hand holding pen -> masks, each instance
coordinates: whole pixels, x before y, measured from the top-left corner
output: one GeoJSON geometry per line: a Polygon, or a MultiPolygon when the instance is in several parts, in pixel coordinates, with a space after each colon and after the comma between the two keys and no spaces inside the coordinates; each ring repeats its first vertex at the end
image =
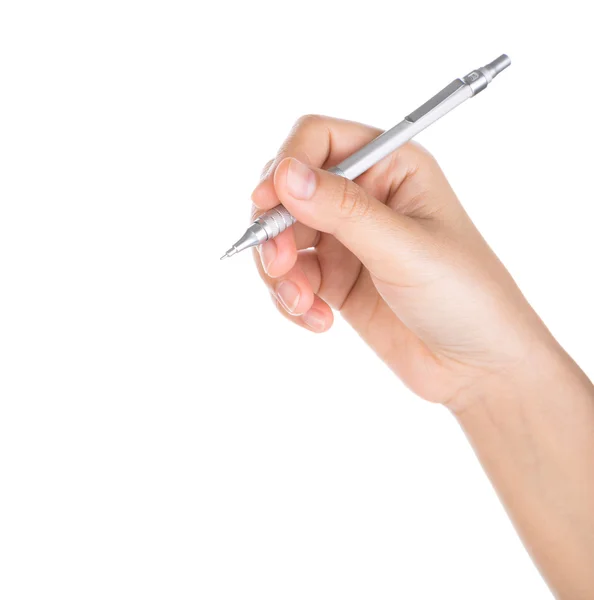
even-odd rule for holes
{"type": "MultiPolygon", "coordinates": [[[[456,79],[417,109],[411,113],[399,124],[370,141],[336,166],[332,166],[329,171],[346,178],[354,179],[436,121],[469,98],[475,96],[487,87],[495,77],[511,64],[509,57],[504,54],[482,68],[472,71],[462,79],[456,79]]],[[[294,224],[295,218],[284,206],[278,205],[259,216],[238,241],[222,256],[221,260],[272,239],[294,224]]]]}
{"type": "MultiPolygon", "coordinates": [[[[535,561],[558,598],[594,598],[594,477],[594,386],[551,335],[471,221],[433,157],[415,144],[399,145],[385,161],[374,157],[353,183],[348,178],[358,175],[348,170],[351,159],[360,166],[357,149],[386,138],[376,129],[355,123],[323,117],[306,117],[298,122],[253,193],[255,225],[250,234],[268,236],[266,220],[278,209],[288,213],[293,226],[280,232],[269,228],[273,235],[254,252],[259,273],[281,313],[291,321],[313,332],[324,332],[331,327],[335,309],[405,384],[421,397],[448,407],[464,430],[535,561]],[[340,175],[324,169],[339,164],[340,175]]],[[[298,367],[299,376],[306,377],[306,358],[298,367]]],[[[294,377],[295,364],[288,364],[287,379],[294,377]]],[[[260,325],[254,326],[254,335],[265,334],[260,325]]],[[[416,115],[430,114],[425,105],[416,115]]],[[[355,362],[343,368],[359,368],[355,362]]]]}

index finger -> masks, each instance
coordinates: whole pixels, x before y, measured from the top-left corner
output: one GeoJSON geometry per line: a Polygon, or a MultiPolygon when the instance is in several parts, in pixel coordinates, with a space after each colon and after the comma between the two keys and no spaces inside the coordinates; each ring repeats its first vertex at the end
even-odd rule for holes
{"type": "Polygon", "coordinates": [[[279,204],[273,185],[272,176],[278,164],[286,157],[293,157],[308,165],[319,168],[326,168],[334,166],[383,132],[379,129],[351,121],[316,115],[307,115],[296,122],[287,138],[281,146],[276,157],[269,166],[267,172],[252,194],[252,200],[257,207],[263,210],[267,210],[279,204]]]}

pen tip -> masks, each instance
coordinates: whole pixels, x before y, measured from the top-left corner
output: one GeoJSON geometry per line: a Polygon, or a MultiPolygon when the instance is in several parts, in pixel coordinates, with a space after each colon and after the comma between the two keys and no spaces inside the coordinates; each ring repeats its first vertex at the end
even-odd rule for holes
{"type": "Polygon", "coordinates": [[[221,256],[220,260],[223,260],[229,257],[234,255],[237,251],[235,247],[231,247],[223,256],[221,256]]]}

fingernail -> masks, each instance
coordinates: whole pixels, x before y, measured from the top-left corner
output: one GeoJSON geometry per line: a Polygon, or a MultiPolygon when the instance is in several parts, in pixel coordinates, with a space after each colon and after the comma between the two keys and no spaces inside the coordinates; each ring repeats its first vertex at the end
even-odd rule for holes
{"type": "Polygon", "coordinates": [[[316,184],[316,178],[314,172],[308,167],[292,157],[289,162],[286,181],[287,187],[290,193],[295,199],[306,200],[311,198],[315,190],[316,184]]]}
{"type": "Polygon", "coordinates": [[[276,295],[283,306],[289,313],[294,315],[300,298],[300,292],[298,286],[290,281],[281,281],[276,288],[276,295]]]}
{"type": "Polygon", "coordinates": [[[311,309],[301,317],[305,324],[315,331],[321,332],[325,329],[326,325],[326,321],[325,317],[323,313],[315,309],[311,309]]]}
{"type": "Polygon", "coordinates": [[[263,267],[266,273],[269,274],[269,268],[272,263],[275,259],[277,255],[277,248],[275,240],[269,240],[260,246],[259,248],[263,267]]]}

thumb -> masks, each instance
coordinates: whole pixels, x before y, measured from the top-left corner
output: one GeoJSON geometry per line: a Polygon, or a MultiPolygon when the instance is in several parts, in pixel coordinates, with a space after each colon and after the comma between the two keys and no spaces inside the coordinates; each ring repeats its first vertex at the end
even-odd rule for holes
{"type": "Polygon", "coordinates": [[[369,194],[354,182],[323,170],[310,167],[293,158],[286,158],[278,166],[274,175],[274,186],[279,200],[297,220],[312,228],[332,235],[358,257],[361,261],[376,277],[392,282],[414,255],[418,255],[420,229],[413,219],[399,214],[369,194]]]}

